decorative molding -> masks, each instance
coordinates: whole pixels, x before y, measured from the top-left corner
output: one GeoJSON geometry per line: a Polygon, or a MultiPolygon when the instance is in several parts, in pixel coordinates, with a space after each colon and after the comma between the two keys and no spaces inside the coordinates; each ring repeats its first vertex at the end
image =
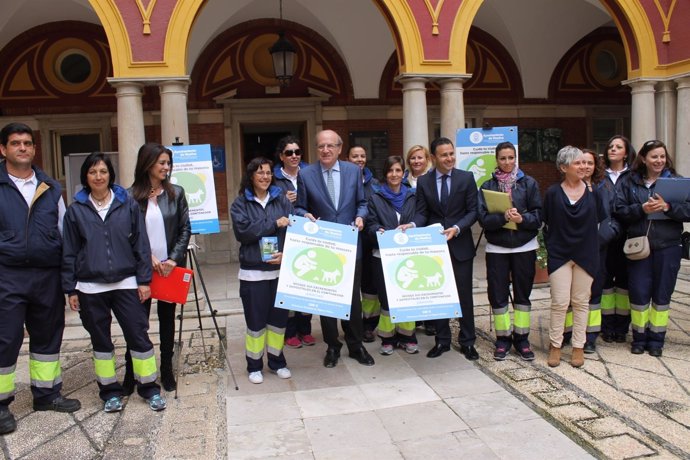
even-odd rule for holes
{"type": "Polygon", "coordinates": [[[665,12],[659,0],[654,0],[654,3],[658,10],[664,25],[664,31],[662,37],[662,43],[670,43],[671,39],[669,28],[670,21],[676,4],[676,0],[671,0],[671,4],[669,8],[668,13],[665,12]]]}
{"type": "Polygon", "coordinates": [[[438,23],[438,19],[440,16],[440,12],[442,8],[444,0],[439,0],[435,7],[432,6],[430,0],[423,0],[428,10],[432,20],[432,35],[439,35],[438,23]]]}
{"type": "Polygon", "coordinates": [[[142,0],[134,0],[137,6],[142,17],[143,29],[142,33],[145,35],[151,35],[150,20],[151,16],[157,0],[150,0],[146,7],[142,4],[142,0]]]}

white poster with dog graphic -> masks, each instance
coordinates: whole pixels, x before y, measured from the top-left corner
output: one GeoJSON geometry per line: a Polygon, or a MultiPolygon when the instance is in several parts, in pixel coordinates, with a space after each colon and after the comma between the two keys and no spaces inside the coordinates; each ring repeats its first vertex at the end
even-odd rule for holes
{"type": "Polygon", "coordinates": [[[392,323],[461,317],[460,304],[447,243],[440,226],[435,225],[427,227],[409,229],[404,232],[396,229],[377,234],[391,319],[392,323]]]}
{"type": "Polygon", "coordinates": [[[287,230],[282,256],[280,275],[275,304],[278,308],[349,320],[350,314],[357,250],[358,231],[355,227],[318,220],[314,222],[300,216],[290,216],[290,225],[287,230]]]}
{"type": "Polygon", "coordinates": [[[220,231],[213,173],[213,165],[210,145],[167,146],[173,153],[173,168],[171,176],[171,183],[184,187],[189,210],[189,217],[193,234],[204,234],[219,233],[220,231]]]}

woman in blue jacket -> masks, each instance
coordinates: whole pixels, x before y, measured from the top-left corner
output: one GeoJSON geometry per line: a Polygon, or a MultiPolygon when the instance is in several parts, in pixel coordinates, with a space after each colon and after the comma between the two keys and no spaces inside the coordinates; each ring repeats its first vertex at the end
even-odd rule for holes
{"type": "Polygon", "coordinates": [[[647,235],[651,249],[648,258],[640,260],[628,260],[629,292],[633,338],[631,348],[632,354],[643,354],[645,350],[652,356],[658,357],[662,355],[669,315],[671,296],[674,290],[681,259],[681,236],[684,222],[690,221],[690,201],[667,202],[663,197],[655,192],[656,183],[659,178],[677,177],[665,144],[657,139],[644,143],[632,165],[630,174],[625,177],[616,196],[614,214],[627,228],[627,239],[647,235]],[[663,213],[665,219],[651,220],[649,215],[663,213]]]}
{"type": "MultiPolygon", "coordinates": [[[[608,244],[605,263],[606,277],[601,298],[601,310],[602,316],[601,333],[602,339],[606,342],[624,343],[630,326],[630,303],[628,295],[628,284],[627,261],[623,253],[625,235],[620,234],[608,244]]],[[[635,150],[627,138],[620,135],[615,135],[608,141],[606,153],[604,157],[606,168],[604,180],[599,188],[606,198],[608,207],[612,212],[615,200],[615,189],[629,173],[636,155],[635,150]]]]}
{"type": "Polygon", "coordinates": [[[494,359],[500,361],[505,359],[512,345],[522,360],[530,361],[536,358],[530,347],[529,340],[531,303],[529,299],[534,279],[538,231],[542,223],[541,213],[542,203],[538,184],[533,178],[524,174],[516,165],[516,147],[510,142],[501,142],[496,147],[496,155],[497,167],[491,179],[482,184],[481,189],[508,193],[513,206],[503,212],[489,212],[483,192],[479,194],[478,219],[485,232],[487,241],[486,256],[488,295],[492,310],[496,332],[496,348],[494,352],[494,359]],[[514,318],[512,327],[509,310],[509,298],[511,281],[513,286],[514,302],[514,318]],[[504,228],[510,221],[515,225],[515,229],[504,228]]]}
{"type": "Polygon", "coordinates": [[[265,237],[278,237],[278,248],[283,247],[287,227],[289,223],[288,217],[292,212],[292,206],[282,190],[274,184],[271,161],[261,157],[250,161],[241,184],[239,195],[232,204],[230,211],[235,237],[240,244],[240,269],[238,277],[240,281],[240,294],[247,326],[245,344],[247,367],[250,382],[256,384],[263,383],[263,361],[264,349],[268,349],[268,366],[279,378],[286,379],[292,377],[283,353],[285,330],[288,317],[288,310],[274,307],[282,252],[275,252],[271,258],[265,261],[262,256],[261,239],[265,237]]]}
{"type": "Polygon", "coordinates": [[[368,213],[365,225],[366,236],[372,249],[373,275],[373,281],[377,291],[381,307],[381,313],[377,327],[379,336],[383,342],[379,352],[383,355],[391,355],[395,347],[401,347],[408,353],[413,354],[418,353],[418,346],[415,334],[415,321],[395,323],[391,322],[382,266],[376,234],[389,230],[393,230],[404,224],[412,222],[415,214],[416,204],[414,192],[402,183],[404,162],[400,156],[390,156],[385,161],[383,171],[385,180],[385,184],[375,186],[374,191],[368,202],[368,213]]]}
{"type": "MultiPolygon", "coordinates": [[[[377,293],[377,287],[373,281],[372,264],[372,248],[369,241],[365,239],[362,241],[363,249],[363,254],[361,282],[363,327],[363,342],[370,343],[375,341],[375,337],[374,332],[379,322],[379,318],[381,313],[381,308],[377,293]]],[[[379,185],[371,170],[366,166],[367,162],[367,153],[365,149],[362,145],[355,144],[350,147],[348,153],[347,160],[355,164],[359,167],[361,172],[365,195],[367,200],[371,197],[375,190],[379,185]]]]}
{"type": "Polygon", "coordinates": [[[74,201],[67,211],[63,222],[64,236],[62,274],[64,292],[68,295],[71,309],[79,312],[82,323],[90,335],[93,348],[95,371],[101,399],[105,401],[104,412],[117,412],[123,409],[123,389],[116,377],[114,348],[111,338],[112,313],[117,318],[132,356],[134,377],[137,382],[138,394],[146,400],[153,411],[165,410],[166,402],[160,395],[160,386],[156,383],[157,368],[153,346],[148,335],[149,322],[147,312],[142,305],[150,296],[149,284],[152,276],[151,253],[143,216],[137,203],[129,197],[125,189],[115,184],[115,171],[108,157],[101,152],[89,154],[82,165],[80,177],[83,189],[75,195],[74,201]]]}

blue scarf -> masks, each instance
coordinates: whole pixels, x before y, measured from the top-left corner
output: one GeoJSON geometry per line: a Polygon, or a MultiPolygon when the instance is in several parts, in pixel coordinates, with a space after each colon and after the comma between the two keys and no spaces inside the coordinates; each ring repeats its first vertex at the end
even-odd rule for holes
{"type": "Polygon", "coordinates": [[[381,193],[391,204],[398,213],[402,213],[402,207],[409,189],[407,186],[401,184],[399,193],[396,193],[391,190],[386,183],[382,185],[381,189],[381,193]]]}

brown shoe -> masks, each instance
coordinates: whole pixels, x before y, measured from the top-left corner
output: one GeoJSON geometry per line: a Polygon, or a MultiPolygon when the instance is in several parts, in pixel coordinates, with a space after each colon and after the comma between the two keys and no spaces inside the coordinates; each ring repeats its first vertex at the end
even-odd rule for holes
{"type": "Polygon", "coordinates": [[[557,348],[552,345],[550,345],[549,355],[547,360],[547,364],[551,367],[556,367],[560,365],[561,352],[561,348],[557,348]]]}
{"type": "Polygon", "coordinates": [[[572,354],[570,364],[574,367],[578,368],[583,366],[584,364],[584,352],[583,348],[573,348],[572,350],[572,354]]]}

